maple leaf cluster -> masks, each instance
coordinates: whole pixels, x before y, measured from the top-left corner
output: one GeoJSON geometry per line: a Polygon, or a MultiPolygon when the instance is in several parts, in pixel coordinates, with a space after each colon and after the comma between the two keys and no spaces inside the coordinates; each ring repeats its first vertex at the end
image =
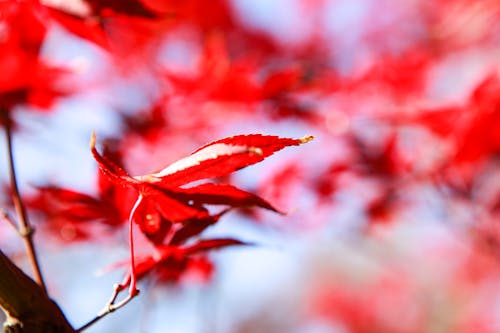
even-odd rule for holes
{"type": "MultiPolygon", "coordinates": [[[[222,239],[202,240],[194,244],[184,245],[191,237],[197,236],[206,228],[216,223],[223,214],[233,208],[255,206],[278,212],[270,203],[255,195],[228,184],[204,183],[188,187],[181,187],[191,183],[209,178],[221,177],[252,164],[256,163],[287,146],[298,145],[310,141],[313,137],[306,137],[302,139],[290,139],[273,136],[251,135],[241,135],[215,141],[200,148],[187,157],[177,161],[156,173],[132,177],[121,168],[100,154],[95,147],[95,135],[91,141],[91,152],[98,163],[101,171],[118,186],[133,188],[138,193],[138,197],[130,213],[130,223],[136,222],[144,234],[156,247],[156,253],[140,259],[141,264],[134,268],[134,254],[132,249],[132,263],[130,273],[123,286],[130,284],[131,293],[136,292],[135,280],[157,266],[168,272],[167,276],[177,277],[191,261],[190,255],[231,245],[244,244],[244,242],[232,239],[222,239]],[[220,205],[228,207],[224,211],[214,214],[209,213],[207,205],[220,205]]],[[[130,241],[133,250],[132,234],[130,241]]]]}
{"type": "Polygon", "coordinates": [[[233,245],[243,245],[247,243],[234,239],[222,239],[198,240],[192,243],[205,229],[218,222],[221,216],[236,208],[254,206],[278,212],[270,203],[256,195],[229,184],[206,182],[198,182],[213,178],[220,178],[238,170],[261,161],[275,152],[289,146],[300,145],[311,140],[312,136],[297,139],[281,138],[276,136],[252,135],[240,135],[218,140],[201,147],[190,155],[173,163],[159,172],[133,177],[109,158],[99,153],[95,146],[96,138],[94,133],[91,140],[91,152],[98,164],[101,175],[108,181],[101,183],[99,198],[66,189],[55,187],[39,187],[39,194],[30,200],[30,206],[46,213],[52,227],[60,227],[68,234],[67,226],[73,226],[69,239],[91,237],[84,231],[89,229],[85,222],[99,221],[110,226],[120,226],[126,219],[119,219],[129,214],[130,229],[131,267],[121,286],[129,286],[132,294],[136,292],[136,280],[155,270],[165,281],[177,281],[187,270],[205,270],[210,261],[195,255],[211,250],[233,245]],[[152,254],[138,258],[135,266],[134,244],[132,229],[135,223],[155,247],[152,254]],[[209,210],[209,206],[220,206],[225,208],[214,213],[209,210]],[[135,202],[130,206],[132,197],[135,202]]]}

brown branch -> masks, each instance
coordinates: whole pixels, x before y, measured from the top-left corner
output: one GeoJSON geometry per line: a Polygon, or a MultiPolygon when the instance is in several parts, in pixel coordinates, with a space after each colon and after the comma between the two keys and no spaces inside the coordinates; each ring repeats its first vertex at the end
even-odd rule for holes
{"type": "Polygon", "coordinates": [[[4,324],[4,332],[41,333],[76,333],[72,327],[57,304],[49,298],[43,289],[21,270],[0,250],[0,306],[7,316],[7,320],[4,324]]]}
{"type": "Polygon", "coordinates": [[[9,172],[13,203],[18,217],[19,222],[18,231],[24,240],[26,251],[33,270],[35,279],[45,293],[47,293],[46,285],[45,285],[40,268],[40,265],[36,253],[33,240],[33,235],[34,231],[29,222],[23,202],[20,195],[16,175],[14,163],[12,138],[12,134],[10,121],[7,120],[5,127],[5,131],[7,147],[9,172]]]}

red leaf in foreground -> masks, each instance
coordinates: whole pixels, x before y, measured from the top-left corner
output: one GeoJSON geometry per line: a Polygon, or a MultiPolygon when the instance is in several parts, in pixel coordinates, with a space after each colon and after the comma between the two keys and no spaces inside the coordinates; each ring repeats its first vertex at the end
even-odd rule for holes
{"type": "Polygon", "coordinates": [[[125,15],[141,17],[150,19],[157,18],[158,14],[153,11],[149,8],[144,5],[142,1],[134,0],[85,0],[86,3],[88,3],[94,13],[97,13],[105,16],[110,14],[110,12],[120,13],[125,15]]]}
{"type": "MultiPolygon", "coordinates": [[[[164,280],[171,282],[177,282],[185,273],[189,273],[187,270],[191,268],[197,268],[197,265],[192,265],[193,261],[197,261],[201,255],[209,251],[215,250],[231,246],[252,245],[235,239],[226,238],[218,239],[202,240],[190,246],[185,247],[177,246],[163,246],[157,249],[155,254],[145,256],[136,259],[135,278],[139,280],[149,273],[154,271],[164,280]]],[[[128,287],[133,279],[132,273],[129,270],[120,286],[122,290],[128,287]]]]}
{"type": "Polygon", "coordinates": [[[134,216],[134,220],[139,226],[141,231],[149,240],[155,244],[161,244],[164,238],[171,228],[173,223],[165,219],[156,209],[154,200],[147,200],[141,205],[137,208],[134,216]]]}
{"type": "Polygon", "coordinates": [[[215,223],[220,215],[212,218],[203,204],[218,204],[236,207],[254,205],[276,211],[274,207],[259,197],[229,185],[203,184],[186,189],[178,187],[197,180],[223,176],[247,166],[261,161],[275,152],[289,146],[302,144],[312,140],[312,136],[299,139],[282,138],[275,136],[266,136],[258,134],[234,136],[209,143],[188,156],[174,163],[157,173],[133,177],[115,163],[98,152],[95,147],[96,139],[93,133],[90,144],[91,151],[101,170],[111,181],[119,185],[132,188],[138,192],[138,198],[131,211],[129,219],[129,238],[131,254],[130,272],[123,286],[129,286],[130,295],[137,293],[136,284],[138,279],[160,263],[182,272],[186,262],[185,256],[227,246],[245,244],[237,240],[225,239],[202,241],[185,248],[174,246],[161,246],[163,239],[170,230],[172,223],[190,223],[191,229],[187,228],[175,241],[180,242],[202,231],[211,224],[215,223]],[[141,229],[158,247],[159,255],[139,259],[136,267],[133,247],[132,224],[134,220],[141,229]],[[195,221],[202,221],[199,225],[195,221]]]}
{"type": "Polygon", "coordinates": [[[186,189],[178,187],[197,180],[217,177],[229,174],[237,170],[260,161],[287,146],[298,145],[310,141],[313,137],[306,137],[302,139],[293,139],[255,134],[253,135],[241,135],[218,140],[204,146],[185,158],[174,163],[157,173],[134,177],[128,175],[126,171],[98,152],[95,147],[95,134],[91,141],[91,151],[103,173],[117,184],[135,189],[143,198],[134,215],[134,221],[140,225],[142,230],[148,229],[142,224],[151,222],[151,216],[158,214],[168,221],[175,223],[207,217],[208,213],[203,204],[217,204],[238,207],[251,205],[277,211],[273,206],[257,196],[228,185],[205,184],[186,189]]]}
{"type": "Polygon", "coordinates": [[[183,243],[190,238],[197,235],[201,233],[207,228],[212,225],[218,222],[221,216],[225,214],[229,210],[225,210],[218,214],[214,215],[210,215],[206,217],[189,221],[183,225],[180,229],[175,232],[172,238],[169,242],[170,245],[178,245],[183,243]]]}
{"type": "Polygon", "coordinates": [[[196,218],[202,218],[208,214],[207,210],[203,206],[190,204],[189,202],[181,202],[170,193],[154,186],[150,185],[151,186],[145,186],[140,190],[146,201],[152,201],[156,211],[162,215],[166,219],[175,223],[178,222],[182,222],[189,219],[196,218]]]}
{"type": "Polygon", "coordinates": [[[268,202],[256,195],[246,191],[244,191],[228,184],[223,184],[206,183],[188,188],[178,188],[173,191],[173,196],[180,200],[185,201],[191,200],[194,204],[202,204],[225,205],[233,207],[238,207],[255,206],[271,210],[275,212],[280,212],[268,202]]]}
{"type": "Polygon", "coordinates": [[[122,168],[112,161],[98,152],[95,147],[96,139],[95,133],[93,133],[90,142],[91,152],[94,158],[98,163],[99,169],[113,182],[120,185],[125,186],[129,186],[133,187],[139,183],[125,172],[122,168]]]}
{"type": "Polygon", "coordinates": [[[182,250],[189,255],[197,253],[205,252],[211,250],[213,250],[229,246],[238,245],[252,245],[235,239],[211,239],[209,240],[202,240],[195,244],[187,247],[182,250]]]}
{"type": "Polygon", "coordinates": [[[174,163],[157,173],[137,178],[155,183],[158,183],[166,187],[174,187],[190,183],[202,179],[219,177],[226,175],[250,165],[257,163],[276,152],[288,146],[296,146],[310,141],[314,137],[310,136],[299,139],[283,138],[276,136],[266,136],[258,134],[242,135],[230,137],[212,142],[200,148],[187,157],[180,160],[174,163]]]}

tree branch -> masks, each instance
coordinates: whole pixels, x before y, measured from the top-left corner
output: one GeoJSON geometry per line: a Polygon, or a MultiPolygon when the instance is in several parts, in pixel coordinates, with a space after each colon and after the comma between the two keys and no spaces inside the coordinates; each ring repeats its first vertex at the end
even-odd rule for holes
{"type": "Polygon", "coordinates": [[[75,331],[69,323],[61,310],[56,303],[49,298],[43,289],[21,270],[0,250],[0,306],[7,316],[7,320],[4,324],[4,332],[41,333],[75,333],[75,331]]]}
{"type": "Polygon", "coordinates": [[[8,157],[8,162],[11,188],[12,192],[12,199],[19,221],[18,231],[24,240],[26,251],[33,270],[35,279],[45,293],[47,293],[47,291],[40,268],[40,265],[36,253],[33,240],[33,230],[29,222],[27,214],[19,192],[14,163],[12,138],[11,123],[9,119],[6,119],[5,129],[8,157]]]}

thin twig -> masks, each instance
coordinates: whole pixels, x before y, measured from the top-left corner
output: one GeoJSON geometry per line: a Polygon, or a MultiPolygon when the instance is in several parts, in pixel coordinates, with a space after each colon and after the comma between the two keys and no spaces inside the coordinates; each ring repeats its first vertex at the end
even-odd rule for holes
{"type": "Polygon", "coordinates": [[[11,125],[12,124],[8,123],[5,126],[5,131],[7,146],[10,182],[12,193],[12,199],[19,221],[18,231],[24,240],[26,251],[34,273],[35,280],[47,295],[47,290],[42,275],[33,240],[34,231],[29,222],[23,202],[20,195],[16,175],[14,163],[12,138],[11,125]]]}
{"type": "Polygon", "coordinates": [[[1,218],[2,218],[20,235],[18,226],[17,225],[12,218],[8,212],[4,209],[3,208],[0,212],[1,218]]]}
{"type": "Polygon", "coordinates": [[[98,313],[96,317],[91,320],[75,331],[78,333],[83,331],[91,326],[109,314],[119,309],[124,306],[128,303],[135,297],[139,294],[139,292],[133,293],[129,293],[127,297],[115,304],[116,299],[120,293],[120,292],[124,290],[123,286],[115,283],[113,292],[108,302],[104,308],[98,313]]]}
{"type": "Polygon", "coordinates": [[[112,295],[106,304],[108,309],[110,305],[114,304],[115,301],[120,292],[124,289],[123,288],[121,285],[117,284],[115,284],[113,288],[114,288],[113,294],[112,295]]]}

